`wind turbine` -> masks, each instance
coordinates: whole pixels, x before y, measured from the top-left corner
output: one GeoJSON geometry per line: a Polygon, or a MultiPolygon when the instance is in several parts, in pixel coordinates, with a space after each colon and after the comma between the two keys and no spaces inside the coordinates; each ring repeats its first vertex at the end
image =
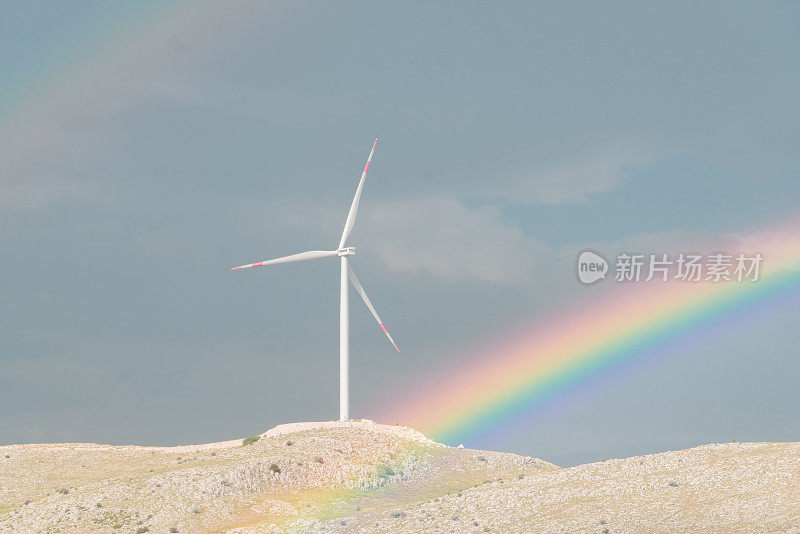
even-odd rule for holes
{"type": "Polygon", "coordinates": [[[337,250],[325,251],[308,251],[292,255],[230,268],[236,270],[285,263],[319,259],[329,257],[339,257],[341,270],[340,281],[340,421],[348,421],[349,417],[349,305],[348,278],[355,288],[393,346],[399,352],[398,348],[378,314],[349,264],[348,257],[355,255],[355,247],[346,246],[346,242],[353,228],[367,172],[377,143],[376,139],[371,150],[357,187],[337,250]]]}

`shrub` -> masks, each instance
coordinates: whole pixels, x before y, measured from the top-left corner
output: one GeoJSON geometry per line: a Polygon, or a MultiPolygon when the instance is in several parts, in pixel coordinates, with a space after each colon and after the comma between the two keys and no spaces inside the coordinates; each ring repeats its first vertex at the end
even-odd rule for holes
{"type": "Polygon", "coordinates": [[[291,446],[295,443],[294,442],[290,440],[286,442],[286,446],[291,446]]]}
{"type": "Polygon", "coordinates": [[[169,532],[173,534],[178,533],[179,531],[177,527],[173,526],[174,527],[170,527],[169,532]]]}
{"type": "Polygon", "coordinates": [[[65,495],[69,493],[69,490],[65,488],[62,488],[58,490],[58,493],[63,494],[65,495]]]}
{"type": "Polygon", "coordinates": [[[149,527],[145,526],[141,526],[143,527],[139,527],[136,531],[136,534],[143,534],[149,532],[149,527]]]}
{"type": "Polygon", "coordinates": [[[260,438],[259,434],[254,436],[250,436],[243,439],[243,446],[249,445],[254,443],[258,441],[260,438]]]}
{"type": "Polygon", "coordinates": [[[321,457],[316,457],[315,460],[318,463],[323,464],[325,463],[323,458],[321,457]]]}
{"type": "Polygon", "coordinates": [[[391,517],[395,518],[404,517],[406,516],[406,513],[403,511],[396,511],[398,512],[393,512],[391,513],[391,517]]]}
{"type": "Polygon", "coordinates": [[[281,470],[277,464],[273,463],[270,467],[270,471],[275,473],[278,474],[282,471],[281,470]]]}
{"type": "Polygon", "coordinates": [[[379,466],[378,471],[378,476],[382,478],[386,478],[394,475],[395,473],[393,469],[389,466],[383,465],[384,466],[379,466]]]}

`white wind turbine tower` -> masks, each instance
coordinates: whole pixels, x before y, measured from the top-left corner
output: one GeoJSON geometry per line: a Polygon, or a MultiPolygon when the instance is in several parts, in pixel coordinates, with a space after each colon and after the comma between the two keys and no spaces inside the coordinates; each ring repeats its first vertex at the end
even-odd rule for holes
{"type": "Polygon", "coordinates": [[[355,254],[355,247],[346,246],[346,241],[353,228],[360,198],[369,166],[377,143],[376,139],[364,168],[351,205],[337,250],[327,251],[309,251],[275,259],[253,263],[232,268],[234,270],[284,263],[303,261],[336,256],[340,258],[341,275],[340,280],[340,420],[346,422],[349,418],[349,332],[348,277],[351,282],[380,326],[383,331],[398,352],[398,348],[376,311],[348,262],[348,257],[355,254]]]}

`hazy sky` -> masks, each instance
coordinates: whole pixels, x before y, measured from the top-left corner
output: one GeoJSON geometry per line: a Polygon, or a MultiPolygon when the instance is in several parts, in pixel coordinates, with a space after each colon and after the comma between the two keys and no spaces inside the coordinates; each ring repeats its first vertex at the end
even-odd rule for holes
{"type": "MultiPolygon", "coordinates": [[[[395,353],[355,295],[351,296],[351,414],[375,418],[387,403],[401,403],[414,381],[459,361],[460,354],[587,295],[573,273],[576,252],[588,246],[613,253],[636,247],[644,252],[684,250],[734,234],[769,229],[795,217],[800,200],[800,8],[796,2],[547,3],[543,2],[207,2],[67,3],[0,1],[0,443],[58,441],[164,444],[218,440],[257,433],[284,421],[334,419],[338,412],[338,265],[332,259],[235,273],[228,267],[310,249],[334,249],[372,139],[380,137],[351,242],[359,250],[352,264],[403,353],[395,353]]],[[[713,441],[800,440],[798,334],[800,302],[795,300],[592,390],[529,423],[502,447],[564,464],[713,441]]]]}

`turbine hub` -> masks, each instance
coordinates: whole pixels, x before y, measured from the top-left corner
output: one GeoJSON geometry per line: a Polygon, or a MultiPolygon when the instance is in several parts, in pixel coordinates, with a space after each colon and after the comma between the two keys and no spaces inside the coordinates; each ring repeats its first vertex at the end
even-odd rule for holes
{"type": "Polygon", "coordinates": [[[355,247],[345,247],[338,250],[338,256],[350,256],[355,255],[356,250],[355,247]]]}

